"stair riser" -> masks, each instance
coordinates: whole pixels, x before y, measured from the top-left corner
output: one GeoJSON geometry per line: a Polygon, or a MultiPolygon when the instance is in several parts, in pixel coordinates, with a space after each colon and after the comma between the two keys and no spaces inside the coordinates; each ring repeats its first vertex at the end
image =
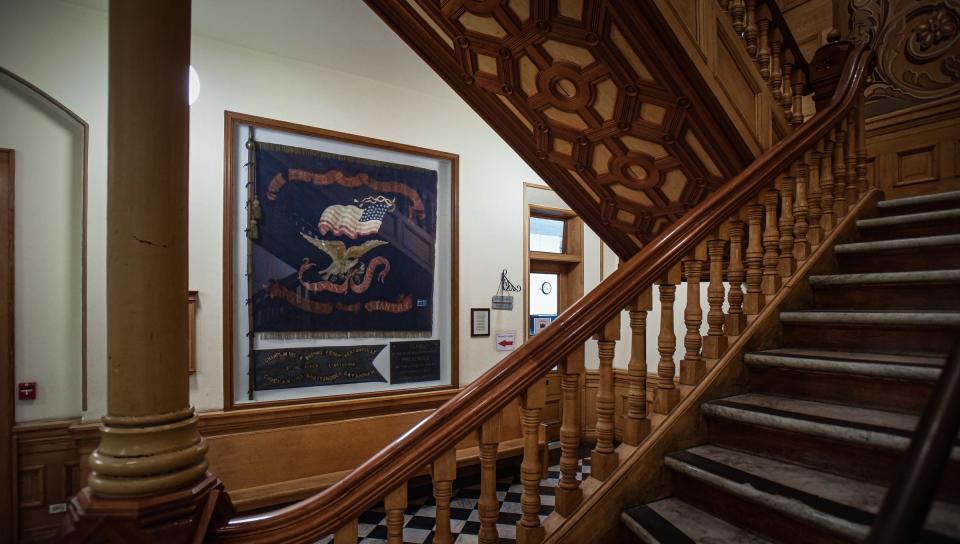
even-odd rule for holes
{"type": "Polygon", "coordinates": [[[883,325],[866,326],[831,323],[784,323],[782,347],[793,348],[802,348],[815,347],[819,349],[831,349],[855,352],[860,351],[896,353],[943,353],[949,351],[959,332],[957,328],[939,328],[932,326],[919,326],[903,327],[883,325]]]}
{"type": "Polygon", "coordinates": [[[960,220],[953,218],[943,220],[863,228],[858,229],[859,241],[873,241],[953,234],[960,232],[960,220]]]}
{"type": "Polygon", "coordinates": [[[960,284],[891,284],[871,285],[867,284],[819,286],[813,288],[813,307],[826,310],[855,308],[859,310],[871,310],[960,309],[960,284]]]}
{"type": "Polygon", "coordinates": [[[674,495],[715,516],[779,542],[802,544],[839,544],[852,542],[814,526],[803,523],[760,504],[743,499],[726,491],[681,474],[673,472],[674,495]]]}
{"type": "MultiPolygon", "coordinates": [[[[903,452],[868,447],[789,431],[770,428],[719,418],[710,418],[708,428],[711,443],[733,449],[815,468],[847,477],[870,481],[882,485],[888,485],[897,473],[903,452]]],[[[943,483],[940,490],[940,496],[956,499],[960,497],[960,466],[952,461],[943,476],[943,483]]]]}
{"type": "Polygon", "coordinates": [[[932,390],[932,383],[928,382],[900,380],[865,376],[856,376],[813,371],[790,370],[757,366],[750,366],[751,392],[785,396],[854,405],[899,412],[920,413],[923,409],[932,390]]]}
{"type": "Polygon", "coordinates": [[[886,217],[920,213],[960,208],[960,199],[954,199],[952,200],[923,204],[918,204],[910,206],[904,206],[890,209],[881,207],[877,208],[877,217],[886,217]]]}
{"type": "Polygon", "coordinates": [[[960,269],[960,246],[949,246],[940,248],[909,248],[892,251],[881,251],[866,253],[848,254],[840,253],[836,254],[839,269],[839,273],[859,273],[892,272],[931,270],[960,269]]]}

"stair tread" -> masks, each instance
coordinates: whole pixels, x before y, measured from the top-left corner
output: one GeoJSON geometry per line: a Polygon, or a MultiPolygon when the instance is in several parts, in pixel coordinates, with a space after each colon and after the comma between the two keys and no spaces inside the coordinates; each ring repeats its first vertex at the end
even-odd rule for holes
{"type": "Polygon", "coordinates": [[[770,544],[772,541],[760,537],[742,529],[699,509],[680,499],[671,497],[645,505],[630,508],[623,512],[621,517],[627,527],[647,543],[677,544],[770,544]]]}
{"type": "Polygon", "coordinates": [[[952,246],[960,244],[960,234],[943,235],[909,238],[902,238],[887,240],[838,244],[834,248],[835,254],[850,254],[865,253],[894,250],[939,247],[952,246]]]}
{"type": "MultiPolygon", "coordinates": [[[[858,540],[867,535],[886,491],[884,487],[777,460],[757,456],[712,445],[703,445],[667,455],[666,464],[671,469],[749,500],[760,503],[783,514],[817,525],[858,540]]],[[[942,535],[960,535],[960,505],[935,501],[926,522],[926,530],[942,535]]]]}
{"type": "Polygon", "coordinates": [[[903,364],[896,360],[880,361],[872,361],[854,360],[817,356],[799,356],[766,351],[745,354],[744,359],[748,365],[807,371],[815,371],[862,376],[867,376],[896,379],[905,379],[923,381],[934,381],[939,377],[941,364],[923,365],[912,363],[903,364]]]}
{"type": "Polygon", "coordinates": [[[927,284],[938,283],[960,283],[960,270],[951,270],[938,270],[870,273],[815,275],[808,278],[810,285],[814,287],[821,286],[848,285],[919,283],[927,284]]]}
{"type": "Polygon", "coordinates": [[[856,225],[858,229],[874,228],[901,225],[907,225],[917,223],[923,223],[951,219],[960,218],[960,208],[923,212],[872,218],[857,220],[856,225]]]}
{"type": "Polygon", "coordinates": [[[885,200],[878,202],[877,207],[882,209],[891,210],[898,208],[927,204],[956,200],[960,201],[960,191],[950,191],[945,192],[902,198],[885,200]]]}
{"type": "MultiPolygon", "coordinates": [[[[744,423],[786,430],[864,446],[899,451],[906,451],[918,421],[917,415],[861,407],[772,395],[749,393],[705,403],[702,408],[706,415],[739,421],[744,423]]],[[[960,461],[960,448],[955,445],[950,458],[960,461]]]]}
{"type": "Polygon", "coordinates": [[[801,310],[780,312],[780,321],[784,323],[831,323],[873,325],[895,325],[914,326],[931,325],[960,326],[960,311],[944,310],[897,310],[875,311],[841,310],[801,310]]]}

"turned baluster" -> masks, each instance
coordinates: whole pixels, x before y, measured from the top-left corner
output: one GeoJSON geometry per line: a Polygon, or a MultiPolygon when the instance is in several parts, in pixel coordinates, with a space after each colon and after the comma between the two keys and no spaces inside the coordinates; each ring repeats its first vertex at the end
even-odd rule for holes
{"type": "Polygon", "coordinates": [[[770,45],[771,49],[770,62],[770,77],[768,82],[773,95],[777,103],[782,103],[782,76],[783,74],[781,66],[781,42],[778,40],[772,40],[770,45]]]}
{"type": "Polygon", "coordinates": [[[857,123],[853,113],[847,120],[848,133],[845,145],[846,157],[846,169],[847,205],[849,210],[854,208],[859,199],[859,181],[857,178],[857,152],[856,148],[857,136],[857,123]]]}
{"type": "Polygon", "coordinates": [[[386,514],[387,530],[387,542],[390,544],[403,544],[404,513],[408,505],[407,485],[404,483],[386,495],[384,502],[386,514]]]}
{"type": "Polygon", "coordinates": [[[516,524],[516,539],[518,543],[536,544],[544,539],[544,529],[539,520],[540,502],[539,486],[541,477],[541,465],[538,439],[541,420],[541,411],[545,404],[546,388],[545,382],[540,381],[522,394],[520,399],[523,434],[523,457],[521,465],[521,482],[522,486],[521,503],[522,518],[516,524]]]}
{"type": "MultiPolygon", "coordinates": [[[[743,259],[743,249],[744,223],[738,219],[732,219],[729,226],[730,254],[727,272],[730,287],[728,295],[729,308],[724,323],[723,329],[726,336],[740,336],[746,325],[746,318],[743,310],[744,296],[742,285],[746,277],[743,259]]],[[[757,286],[759,290],[759,281],[757,286]]]]}
{"type": "Polygon", "coordinates": [[[718,0],[721,11],[725,12],[729,12],[730,6],[730,0],[718,0]]]}
{"type": "Polygon", "coordinates": [[[499,540],[498,530],[496,526],[499,515],[500,504],[496,494],[496,488],[497,478],[496,471],[497,451],[500,439],[501,429],[501,419],[499,413],[483,424],[479,432],[479,456],[481,468],[481,489],[478,504],[478,515],[480,519],[479,542],[485,544],[498,544],[499,540]]]}
{"type": "Polygon", "coordinates": [[[832,161],[834,146],[834,138],[835,131],[831,131],[830,135],[825,138],[823,144],[823,152],[821,160],[820,180],[821,194],[821,226],[824,238],[831,233],[835,224],[834,215],[834,204],[833,199],[834,183],[832,161]]]}
{"type": "Polygon", "coordinates": [[[798,69],[793,73],[792,80],[792,84],[793,88],[792,93],[793,100],[792,105],[792,123],[794,127],[798,127],[803,124],[804,120],[803,107],[803,89],[805,81],[805,76],[803,71],[798,69]]]}
{"type": "Polygon", "coordinates": [[[596,426],[597,440],[596,445],[591,455],[591,476],[601,481],[606,480],[617,466],[618,458],[614,448],[615,428],[614,416],[615,412],[615,401],[613,377],[613,362],[616,341],[619,340],[620,324],[619,312],[595,337],[598,341],[599,363],[599,386],[596,398],[596,409],[597,421],[596,426]]]}
{"type": "Polygon", "coordinates": [[[763,258],[763,276],[762,291],[764,295],[775,295],[781,286],[781,276],[779,271],[780,261],[778,253],[778,247],[780,243],[780,235],[778,228],[777,208],[779,195],[776,189],[768,189],[763,195],[763,201],[765,212],[765,226],[762,239],[764,251],[763,258]]]}
{"type": "Polygon", "coordinates": [[[358,541],[358,519],[355,518],[346,524],[337,529],[333,537],[333,544],[356,544],[358,541]]]}
{"type": "Polygon", "coordinates": [[[706,367],[701,355],[702,339],[700,332],[700,327],[702,323],[702,310],[700,302],[700,283],[702,275],[703,261],[697,258],[683,260],[682,266],[687,285],[687,302],[684,312],[684,322],[686,329],[684,340],[685,355],[680,364],[680,383],[686,385],[695,385],[700,381],[705,373],[706,367]]]}
{"type": "Polygon", "coordinates": [[[807,236],[810,246],[815,247],[819,245],[822,241],[821,218],[821,196],[820,173],[820,162],[822,155],[819,144],[808,153],[808,163],[809,167],[808,172],[808,223],[809,227],[807,236]]]}
{"type": "Polygon", "coordinates": [[[658,350],[660,357],[658,368],[657,387],[654,400],[654,411],[661,414],[667,414],[679,403],[679,391],[675,388],[674,377],[676,369],[674,361],[674,354],[676,347],[676,338],[674,330],[674,305],[676,284],[679,283],[679,274],[672,269],[659,283],[659,295],[661,307],[661,318],[658,339],[658,350]]]}
{"type": "Polygon", "coordinates": [[[782,72],[782,86],[781,103],[786,120],[793,126],[793,99],[792,76],[793,62],[792,55],[789,55],[783,63],[782,72]]]}
{"type": "Polygon", "coordinates": [[[646,322],[647,312],[652,310],[652,289],[647,289],[630,305],[629,312],[631,331],[631,356],[628,366],[628,374],[629,384],[626,414],[624,419],[623,442],[629,445],[637,446],[650,432],[650,422],[647,416],[646,383],[647,370],[646,365],[646,322]]]}
{"type": "Polygon", "coordinates": [[[834,143],[833,171],[834,181],[834,217],[837,224],[846,215],[847,209],[846,170],[844,153],[846,137],[847,134],[842,121],[836,132],[836,139],[834,143]]]}
{"type": "Polygon", "coordinates": [[[745,17],[745,38],[747,51],[751,58],[756,58],[758,46],[758,28],[756,22],[756,0],[746,0],[745,17]]]}
{"type": "Polygon", "coordinates": [[[561,454],[559,465],[561,476],[555,491],[555,510],[564,517],[572,515],[582,500],[582,491],[578,477],[580,437],[580,411],[578,397],[584,366],[583,348],[581,347],[561,363],[561,386],[562,406],[560,434],[561,454]]]}
{"type": "Polygon", "coordinates": [[[435,510],[436,526],[433,541],[438,544],[451,544],[453,540],[450,523],[451,519],[450,503],[453,490],[453,483],[456,478],[456,450],[451,448],[431,463],[431,475],[433,487],[433,495],[436,503],[435,510]]]}
{"type": "Polygon", "coordinates": [[[867,176],[867,150],[865,140],[865,120],[864,103],[865,99],[863,93],[859,93],[855,119],[857,128],[857,178],[863,194],[865,194],[871,187],[872,183],[867,176]]]}
{"type": "Polygon", "coordinates": [[[771,54],[769,40],[769,19],[764,18],[759,20],[758,25],[758,50],[757,61],[760,73],[764,81],[769,81],[770,75],[770,56],[771,54]]]}
{"type": "Polygon", "coordinates": [[[747,270],[745,275],[747,288],[744,300],[744,313],[748,315],[758,315],[765,305],[765,299],[763,291],[764,265],[764,252],[762,244],[762,221],[764,213],[764,207],[760,204],[752,204],[747,208],[748,218],[748,241],[746,253],[747,270]]]}
{"type": "Polygon", "coordinates": [[[725,291],[723,283],[723,260],[726,241],[719,238],[707,241],[707,250],[709,258],[709,274],[708,299],[709,308],[707,316],[708,332],[703,338],[703,358],[718,359],[723,355],[727,347],[727,340],[723,328],[725,321],[723,306],[725,291]]]}
{"type": "Polygon", "coordinates": [[[779,226],[780,240],[779,274],[785,279],[792,275],[796,268],[796,262],[794,258],[794,248],[795,242],[793,205],[796,182],[794,177],[790,175],[785,175],[781,178],[780,191],[782,208],[780,212],[779,226]]]}
{"type": "Polygon", "coordinates": [[[802,262],[810,255],[810,246],[808,240],[809,225],[808,220],[809,208],[808,195],[809,167],[804,158],[801,158],[796,167],[796,200],[794,208],[794,214],[795,218],[794,227],[794,256],[797,262],[802,262]]]}
{"type": "Polygon", "coordinates": [[[730,5],[730,11],[733,27],[738,36],[742,37],[743,39],[745,27],[745,0],[731,0],[730,5]]]}

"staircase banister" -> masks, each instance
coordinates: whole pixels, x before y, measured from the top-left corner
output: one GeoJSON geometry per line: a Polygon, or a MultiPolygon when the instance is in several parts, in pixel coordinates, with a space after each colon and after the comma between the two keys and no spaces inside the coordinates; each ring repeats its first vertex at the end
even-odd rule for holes
{"type": "Polygon", "coordinates": [[[805,81],[804,94],[812,93],[811,80],[812,75],[810,66],[794,36],[776,0],[767,0],[765,3],[770,13],[771,22],[779,29],[783,43],[793,54],[795,67],[803,72],[805,76],[805,81]]]}
{"type": "Polygon", "coordinates": [[[467,386],[461,392],[331,487],[296,503],[273,511],[235,518],[215,529],[210,536],[216,542],[308,542],[327,536],[381,500],[385,494],[403,484],[418,471],[479,427],[548,373],[558,361],[580,346],[713,231],[813,146],[844,118],[854,106],[867,76],[872,54],[866,46],[859,46],[847,59],[843,76],[828,107],[774,146],[704,201],[685,214],[674,226],[651,241],[588,294],[558,316],[553,323],[467,386]]]}

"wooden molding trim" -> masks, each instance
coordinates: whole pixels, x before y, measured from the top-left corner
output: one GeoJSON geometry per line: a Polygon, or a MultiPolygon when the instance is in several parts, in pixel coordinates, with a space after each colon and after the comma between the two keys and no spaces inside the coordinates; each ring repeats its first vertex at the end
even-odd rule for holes
{"type": "Polygon", "coordinates": [[[222,295],[223,301],[223,389],[225,410],[301,405],[313,403],[331,403],[359,399],[379,399],[378,402],[416,392],[455,391],[459,385],[459,243],[459,155],[395,142],[230,111],[224,111],[224,196],[223,257],[222,295]],[[236,128],[240,124],[282,131],[430,157],[451,162],[451,178],[450,283],[451,287],[450,342],[451,364],[450,368],[451,384],[446,386],[299,399],[238,403],[234,397],[234,354],[233,345],[235,304],[234,299],[234,234],[236,202],[235,198],[236,128]]]}
{"type": "Polygon", "coordinates": [[[15,422],[15,402],[13,393],[15,389],[15,308],[14,228],[15,198],[15,154],[13,150],[0,149],[0,256],[3,260],[0,270],[0,342],[0,416],[0,466],[0,540],[15,542],[17,521],[14,506],[17,502],[16,483],[16,454],[11,437],[15,422]]]}

